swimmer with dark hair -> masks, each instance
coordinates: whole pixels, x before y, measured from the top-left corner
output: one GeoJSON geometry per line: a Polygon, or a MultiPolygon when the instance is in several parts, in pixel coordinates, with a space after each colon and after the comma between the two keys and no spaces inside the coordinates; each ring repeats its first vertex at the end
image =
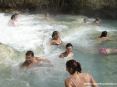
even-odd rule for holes
{"type": "Polygon", "coordinates": [[[53,45],[58,45],[62,44],[62,40],[61,39],[58,31],[54,31],[52,34],[52,38],[50,44],[53,45]]]}
{"type": "Polygon", "coordinates": [[[66,62],[66,69],[70,75],[66,80],[65,78],[65,87],[98,87],[96,82],[91,75],[87,73],[83,73],[82,70],[81,64],[75,60],[70,60],[66,62]]]}
{"type": "Polygon", "coordinates": [[[23,64],[20,66],[23,67],[29,68],[36,64],[43,64],[41,63],[46,62],[50,64],[50,61],[48,59],[37,57],[35,57],[33,51],[27,51],[25,55],[25,60],[23,64]]]}
{"type": "Polygon", "coordinates": [[[20,15],[16,13],[11,16],[11,20],[16,20],[18,15],[20,15]]]}
{"type": "Polygon", "coordinates": [[[59,56],[60,58],[69,57],[67,58],[72,57],[73,57],[73,47],[71,43],[67,43],[66,46],[66,51],[60,54],[59,56]]]}
{"type": "Polygon", "coordinates": [[[102,31],[101,35],[97,38],[101,41],[104,41],[111,40],[108,36],[108,32],[106,31],[102,31]]]}
{"type": "Polygon", "coordinates": [[[19,14],[17,13],[16,13],[12,15],[10,21],[9,20],[9,25],[15,26],[16,24],[17,19],[19,14]]]}

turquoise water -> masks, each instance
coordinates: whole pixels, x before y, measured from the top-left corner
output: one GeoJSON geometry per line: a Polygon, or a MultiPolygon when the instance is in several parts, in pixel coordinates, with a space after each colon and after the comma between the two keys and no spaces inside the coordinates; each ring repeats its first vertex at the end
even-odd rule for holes
{"type": "MultiPolygon", "coordinates": [[[[71,42],[73,45],[74,55],[74,59],[78,60],[81,64],[83,69],[83,72],[87,72],[91,74],[95,79],[98,83],[116,83],[117,81],[117,74],[116,76],[117,70],[117,65],[116,67],[117,59],[117,55],[110,55],[106,56],[99,54],[98,50],[100,47],[104,47],[117,48],[117,21],[113,20],[103,20],[101,25],[99,26],[90,23],[88,24],[84,24],[83,21],[84,16],[59,15],[55,16],[50,16],[46,18],[41,14],[37,14],[33,15],[29,14],[23,14],[19,16],[17,24],[15,27],[9,26],[8,27],[8,22],[10,18],[10,14],[7,15],[3,13],[0,14],[1,18],[0,23],[1,23],[0,34],[0,42],[3,44],[0,44],[0,87],[64,87],[64,79],[69,75],[65,68],[65,61],[64,59],[60,59],[59,60],[58,55],[65,50],[64,47],[61,47],[49,46],[48,43],[52,33],[55,30],[59,31],[61,35],[61,39],[66,43],[71,42]],[[54,66],[55,67],[40,67],[38,66],[34,68],[32,68],[28,70],[21,69],[19,68],[20,64],[24,61],[25,56],[25,52],[28,50],[32,50],[34,51],[36,56],[44,56],[50,60],[54,66]],[[112,41],[108,41],[100,44],[97,38],[103,30],[107,30],[109,32],[109,36],[113,39],[112,41]]],[[[101,87],[117,87],[112,85],[107,86],[108,85],[99,86],[101,87]]]]}

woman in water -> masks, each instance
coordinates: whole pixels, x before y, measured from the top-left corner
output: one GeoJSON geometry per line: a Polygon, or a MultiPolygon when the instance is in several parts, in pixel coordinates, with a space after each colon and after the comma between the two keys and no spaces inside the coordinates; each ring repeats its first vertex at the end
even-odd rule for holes
{"type": "Polygon", "coordinates": [[[52,34],[52,38],[50,43],[52,44],[50,45],[58,45],[62,44],[62,41],[59,35],[59,32],[58,31],[54,31],[52,34]]]}
{"type": "Polygon", "coordinates": [[[106,41],[111,39],[107,36],[107,31],[102,31],[101,35],[98,37],[100,41],[106,41]]]}
{"type": "Polygon", "coordinates": [[[44,62],[50,63],[50,61],[46,59],[38,57],[35,57],[33,51],[27,51],[25,55],[25,60],[23,64],[22,63],[21,67],[27,67],[28,68],[36,64],[42,64],[44,62]]]}
{"type": "Polygon", "coordinates": [[[10,21],[9,20],[9,25],[15,26],[16,24],[17,18],[19,14],[17,13],[16,13],[12,15],[10,21]]]}
{"type": "Polygon", "coordinates": [[[71,77],[68,77],[65,81],[65,87],[98,87],[95,80],[94,80],[92,76],[87,73],[82,73],[82,69],[80,63],[74,60],[69,60],[68,62],[67,60],[66,66],[66,70],[69,72],[70,76],[71,77]]]}
{"type": "Polygon", "coordinates": [[[71,43],[67,43],[66,46],[66,51],[62,53],[61,53],[59,57],[62,58],[67,57],[71,59],[73,56],[73,47],[71,43]]]}

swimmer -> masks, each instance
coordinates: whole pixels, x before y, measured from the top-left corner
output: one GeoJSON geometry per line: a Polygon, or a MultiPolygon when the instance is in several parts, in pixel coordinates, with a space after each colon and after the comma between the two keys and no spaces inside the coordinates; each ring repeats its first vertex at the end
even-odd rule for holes
{"type": "Polygon", "coordinates": [[[52,38],[50,43],[52,44],[50,45],[58,45],[62,44],[62,41],[59,35],[59,32],[58,31],[54,31],[52,35],[52,38]]]}
{"type": "Polygon", "coordinates": [[[23,64],[22,63],[21,67],[25,67],[29,68],[35,64],[42,64],[44,62],[50,63],[50,61],[46,59],[38,57],[35,57],[33,51],[27,51],[25,55],[25,60],[23,64]]]}
{"type": "Polygon", "coordinates": [[[104,41],[110,40],[110,39],[107,35],[107,31],[102,31],[101,35],[99,37],[98,36],[99,40],[104,41]]]}
{"type": "Polygon", "coordinates": [[[17,13],[16,13],[12,15],[10,21],[9,20],[9,25],[15,26],[16,24],[17,19],[19,14],[17,13]]]}
{"type": "Polygon", "coordinates": [[[66,69],[70,75],[66,80],[65,78],[65,87],[98,87],[95,80],[93,78],[90,74],[86,73],[82,73],[82,69],[80,63],[74,60],[70,60],[68,61],[67,61],[66,65],[66,69]]]}
{"type": "Polygon", "coordinates": [[[84,23],[87,23],[89,21],[87,20],[89,19],[85,18],[83,19],[84,23]]]}
{"type": "Polygon", "coordinates": [[[66,57],[70,58],[68,57],[73,57],[73,47],[71,43],[67,43],[66,47],[66,51],[62,53],[61,53],[59,57],[62,58],[66,57]]]}
{"type": "Polygon", "coordinates": [[[106,55],[113,54],[117,54],[117,48],[100,48],[99,51],[101,54],[106,55]]]}
{"type": "Polygon", "coordinates": [[[95,18],[95,19],[94,23],[98,25],[101,23],[101,19],[99,17],[95,18]]]}

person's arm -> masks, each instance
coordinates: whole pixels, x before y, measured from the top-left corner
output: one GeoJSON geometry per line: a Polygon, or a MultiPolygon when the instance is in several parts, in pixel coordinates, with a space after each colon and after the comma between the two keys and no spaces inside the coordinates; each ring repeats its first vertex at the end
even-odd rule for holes
{"type": "Polygon", "coordinates": [[[48,59],[40,57],[36,57],[37,62],[38,61],[42,61],[46,62],[51,63],[48,59]]]}
{"type": "Polygon", "coordinates": [[[52,45],[56,45],[57,43],[56,44],[55,40],[50,40],[50,44],[52,45]]]}
{"type": "Polygon", "coordinates": [[[72,87],[71,83],[67,78],[65,81],[65,87],[72,87]]]}
{"type": "Polygon", "coordinates": [[[46,62],[51,63],[48,59],[43,58],[40,60],[46,62]]]}
{"type": "Polygon", "coordinates": [[[90,76],[91,87],[98,87],[97,83],[96,82],[92,76],[90,76]]]}
{"type": "Polygon", "coordinates": [[[112,48],[111,51],[112,54],[117,54],[117,48],[112,48]]]}
{"type": "Polygon", "coordinates": [[[42,58],[41,60],[49,64],[49,66],[53,67],[54,66],[51,62],[51,61],[45,58],[42,58]]]}
{"type": "Polygon", "coordinates": [[[60,58],[64,58],[65,56],[65,52],[64,52],[60,54],[59,57],[60,58]]]}

